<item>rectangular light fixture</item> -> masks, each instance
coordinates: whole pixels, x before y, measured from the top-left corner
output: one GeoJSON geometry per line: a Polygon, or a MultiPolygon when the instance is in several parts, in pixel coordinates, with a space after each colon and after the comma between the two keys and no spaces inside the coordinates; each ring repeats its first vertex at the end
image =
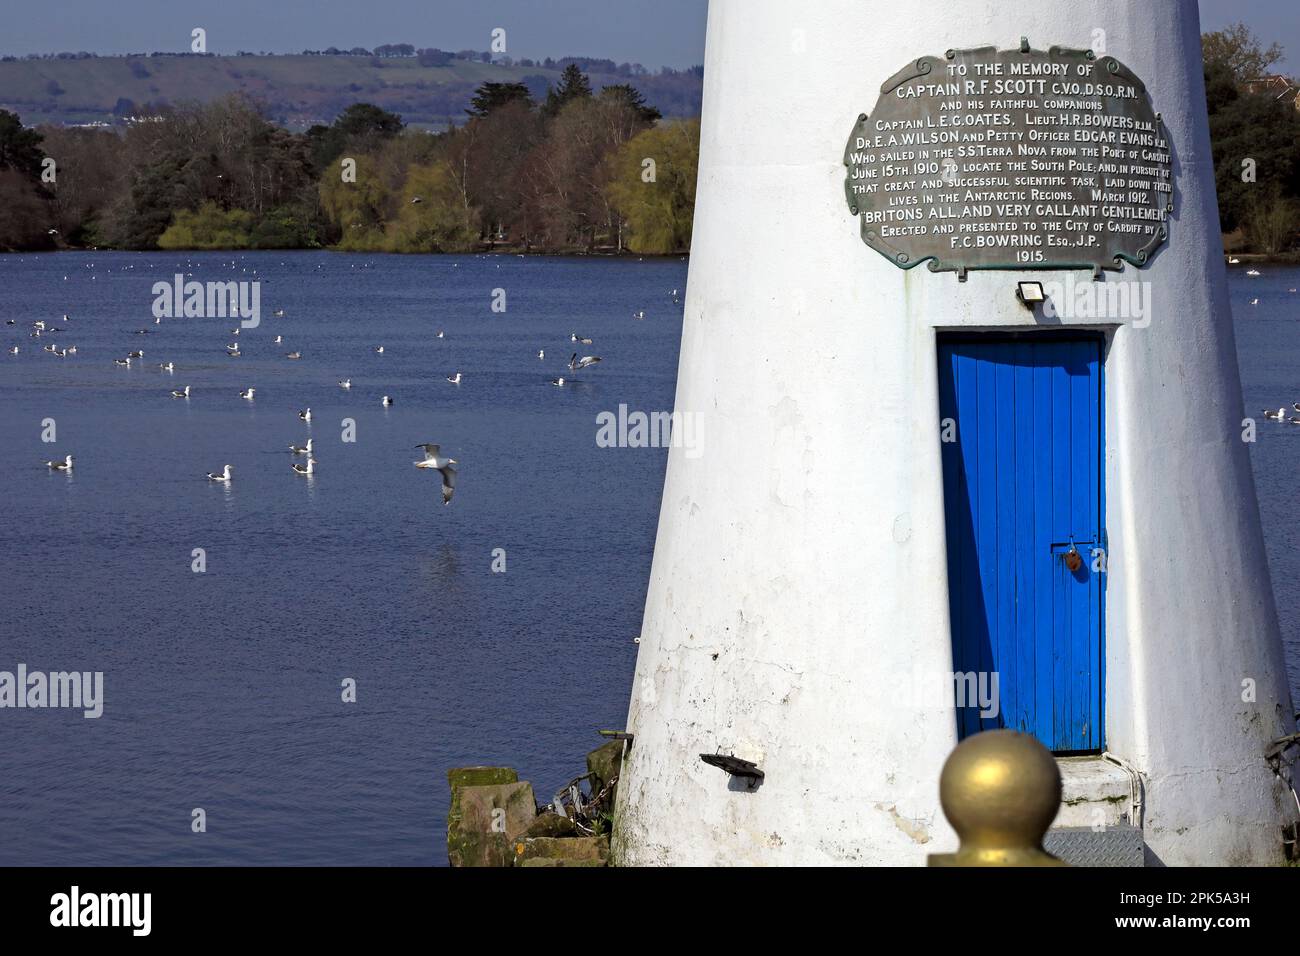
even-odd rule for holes
{"type": "Polygon", "coordinates": [[[1016,293],[1017,297],[1028,309],[1032,310],[1034,305],[1042,303],[1047,299],[1041,282],[1033,281],[1018,282],[1016,293]]]}

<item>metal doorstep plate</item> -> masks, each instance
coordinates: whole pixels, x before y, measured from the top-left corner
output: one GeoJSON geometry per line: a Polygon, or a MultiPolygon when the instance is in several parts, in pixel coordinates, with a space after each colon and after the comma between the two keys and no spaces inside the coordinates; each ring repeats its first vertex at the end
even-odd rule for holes
{"type": "Polygon", "coordinates": [[[1087,827],[1050,829],[1044,838],[1043,845],[1047,851],[1072,866],[1085,867],[1144,867],[1144,841],[1141,829],[1123,823],[1097,831],[1087,827]]]}

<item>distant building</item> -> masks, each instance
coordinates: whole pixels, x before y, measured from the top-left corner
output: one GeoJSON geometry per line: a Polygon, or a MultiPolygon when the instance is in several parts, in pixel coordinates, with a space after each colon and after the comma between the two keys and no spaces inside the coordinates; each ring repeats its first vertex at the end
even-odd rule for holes
{"type": "Polygon", "coordinates": [[[1300,111],[1300,90],[1290,78],[1275,74],[1248,80],[1242,85],[1242,91],[1253,94],[1270,96],[1277,100],[1291,105],[1300,111]]]}

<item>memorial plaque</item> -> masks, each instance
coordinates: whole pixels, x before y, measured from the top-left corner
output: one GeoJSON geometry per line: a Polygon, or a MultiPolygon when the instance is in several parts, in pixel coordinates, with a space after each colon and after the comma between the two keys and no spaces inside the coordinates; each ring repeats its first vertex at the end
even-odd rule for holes
{"type": "Polygon", "coordinates": [[[1074,49],[1033,50],[1023,39],[1020,49],[999,51],[994,47],[950,51],[943,57],[918,58],[884,83],[873,113],[859,117],[846,148],[846,195],[851,212],[860,218],[862,239],[900,268],[909,269],[927,261],[932,272],[955,271],[963,282],[972,269],[1060,269],[1123,270],[1125,261],[1143,267],[1168,235],[1168,222],[1174,206],[1171,152],[1160,115],[1153,111],[1144,83],[1114,58],[1074,49]]]}

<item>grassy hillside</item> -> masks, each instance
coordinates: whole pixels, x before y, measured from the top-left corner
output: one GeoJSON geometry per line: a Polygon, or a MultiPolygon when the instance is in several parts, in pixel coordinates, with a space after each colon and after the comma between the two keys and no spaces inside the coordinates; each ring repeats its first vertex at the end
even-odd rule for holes
{"type": "MultiPolygon", "coordinates": [[[[456,58],[444,66],[422,66],[415,57],[375,57],[343,55],[154,56],[24,59],[0,61],[0,107],[20,114],[25,124],[113,122],[116,114],[143,113],[150,104],[208,100],[239,90],[259,98],[273,121],[295,130],[330,121],[351,103],[364,100],[400,114],[410,125],[444,127],[451,116],[461,123],[473,92],[482,82],[526,82],[538,95],[559,78],[559,70],[535,66],[507,66],[456,58]]],[[[701,81],[697,73],[671,71],[632,77],[591,71],[593,87],[629,82],[642,91],[648,102],[668,116],[698,115],[701,81]]]]}

